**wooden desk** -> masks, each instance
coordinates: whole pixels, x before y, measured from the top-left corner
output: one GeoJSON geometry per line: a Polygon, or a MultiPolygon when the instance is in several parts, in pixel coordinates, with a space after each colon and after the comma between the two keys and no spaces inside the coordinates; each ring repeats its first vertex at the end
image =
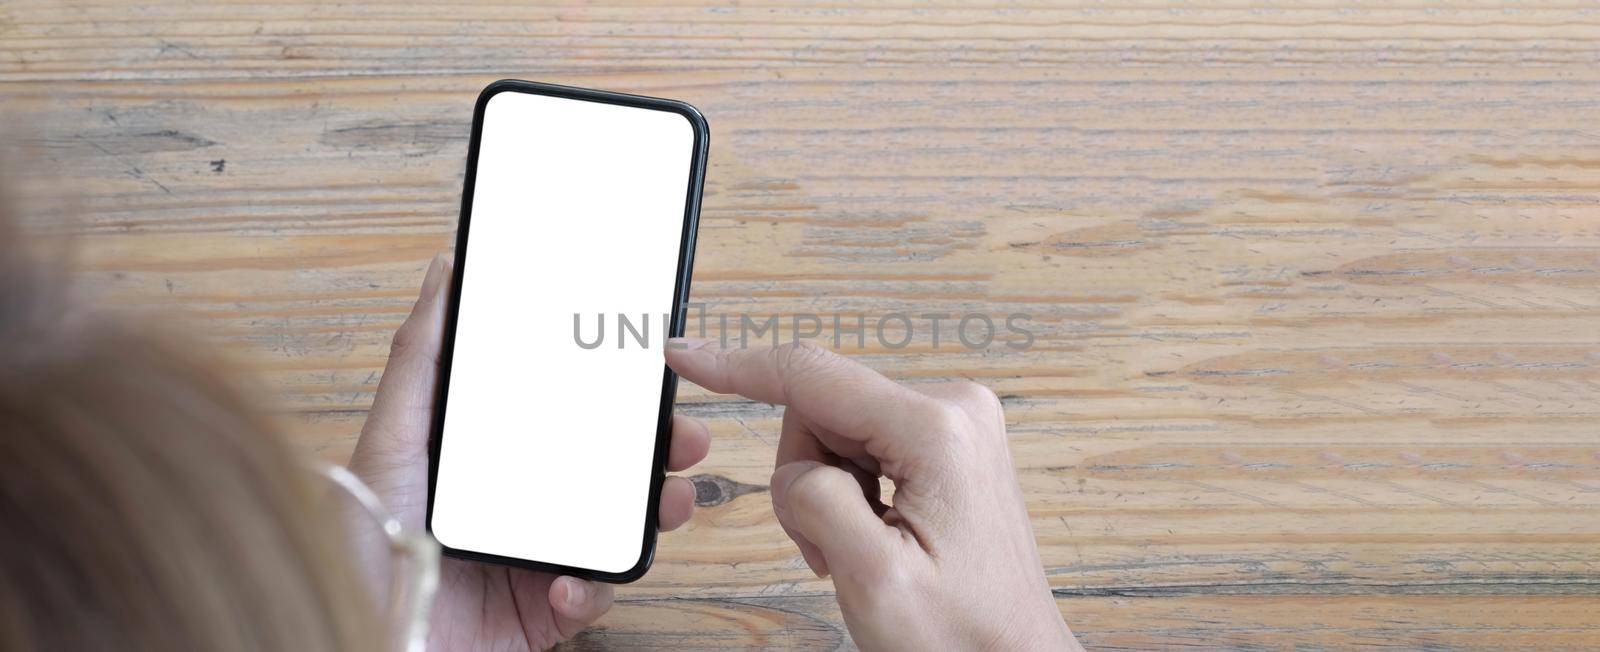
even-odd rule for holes
{"type": "MultiPolygon", "coordinates": [[[[280,396],[300,445],[336,460],[347,455],[373,394],[391,333],[408,309],[428,258],[452,239],[472,97],[488,80],[515,77],[683,98],[704,110],[714,134],[694,296],[714,313],[1029,313],[1039,335],[1031,351],[867,347],[859,359],[908,383],[968,375],[1004,396],[1019,471],[1060,608],[1090,647],[1600,647],[1600,144],[1600,16],[1591,9],[1245,9],[820,7],[797,1],[695,8],[346,5],[99,6],[11,0],[0,5],[0,89],[9,130],[44,157],[32,169],[73,190],[77,205],[43,207],[41,217],[82,235],[83,263],[123,301],[197,314],[223,343],[251,353],[280,396]]],[[[765,492],[779,412],[684,387],[682,411],[711,420],[717,441],[703,472],[723,479],[687,529],[664,537],[657,565],[577,647],[848,647],[829,584],[811,578],[773,520],[765,492]]]]}

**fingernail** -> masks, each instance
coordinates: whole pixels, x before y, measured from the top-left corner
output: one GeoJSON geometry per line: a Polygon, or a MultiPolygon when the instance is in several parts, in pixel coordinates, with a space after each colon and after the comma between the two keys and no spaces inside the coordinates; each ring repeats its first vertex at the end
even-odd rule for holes
{"type": "Polygon", "coordinates": [[[453,255],[446,253],[439,254],[442,261],[439,274],[439,279],[435,289],[436,295],[442,297],[447,294],[453,282],[453,276],[454,262],[453,255]]]}
{"type": "Polygon", "coordinates": [[[800,476],[822,465],[822,464],[813,460],[803,460],[782,465],[775,470],[769,482],[769,491],[776,509],[787,509],[787,495],[789,486],[800,476]]]}
{"type": "Polygon", "coordinates": [[[568,587],[566,601],[567,606],[574,609],[581,607],[587,599],[588,589],[583,582],[576,580],[570,580],[566,583],[568,587]]]}
{"type": "Polygon", "coordinates": [[[442,287],[443,272],[446,262],[445,255],[441,252],[434,257],[430,263],[423,283],[422,292],[423,296],[434,296],[442,287]]]}
{"type": "Polygon", "coordinates": [[[706,339],[683,337],[675,337],[667,339],[667,348],[670,350],[695,350],[703,348],[711,344],[711,341],[706,339]]]}

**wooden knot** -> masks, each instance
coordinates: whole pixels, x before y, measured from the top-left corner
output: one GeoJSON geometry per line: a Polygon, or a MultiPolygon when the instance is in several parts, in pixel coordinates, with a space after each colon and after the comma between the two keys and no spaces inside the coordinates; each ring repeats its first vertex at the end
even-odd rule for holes
{"type": "Polygon", "coordinates": [[[721,476],[709,474],[700,474],[690,478],[695,488],[695,505],[702,507],[718,506],[729,502],[745,494],[766,491],[769,487],[761,485],[754,485],[737,482],[721,476]]]}

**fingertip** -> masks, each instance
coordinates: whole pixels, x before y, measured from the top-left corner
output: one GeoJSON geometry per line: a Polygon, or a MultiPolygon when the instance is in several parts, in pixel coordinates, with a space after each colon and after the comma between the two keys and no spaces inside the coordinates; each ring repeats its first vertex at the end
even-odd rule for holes
{"type": "Polygon", "coordinates": [[[770,492],[775,508],[787,510],[788,506],[788,488],[798,477],[824,464],[814,460],[801,460],[781,465],[774,472],[770,481],[770,492]]]}
{"type": "Polygon", "coordinates": [[[708,339],[691,337],[672,337],[667,339],[667,345],[666,349],[669,353],[675,351],[681,352],[698,350],[704,348],[712,342],[708,339]]]}
{"type": "Polygon", "coordinates": [[[422,329],[431,333],[441,329],[448,291],[452,284],[453,266],[452,258],[441,251],[435,255],[429,265],[417,299],[400,330],[405,331],[422,329]]]}
{"type": "Polygon", "coordinates": [[[442,250],[433,257],[427,269],[422,287],[421,295],[426,298],[434,295],[442,284],[444,273],[449,263],[445,254],[442,250]]]}
{"type": "Polygon", "coordinates": [[[716,349],[710,340],[678,337],[668,339],[665,348],[666,364],[682,377],[702,386],[706,386],[706,381],[711,377],[710,372],[715,361],[714,353],[716,349]]]}
{"type": "Polygon", "coordinates": [[[550,606],[563,618],[586,625],[593,622],[609,608],[611,589],[609,585],[594,583],[563,575],[552,582],[549,595],[550,606]]]}
{"type": "Polygon", "coordinates": [[[685,337],[672,337],[667,340],[664,349],[665,355],[670,366],[675,362],[680,362],[694,357],[707,347],[711,342],[705,339],[685,337]]]}
{"type": "Polygon", "coordinates": [[[444,298],[448,296],[450,288],[453,286],[455,261],[453,251],[442,251],[435,256],[440,260],[439,277],[434,290],[435,296],[441,299],[441,305],[444,298]]]}
{"type": "Polygon", "coordinates": [[[682,415],[674,415],[672,419],[672,431],[667,466],[667,470],[673,472],[683,471],[697,464],[705,458],[709,451],[711,435],[708,426],[701,420],[682,415]]]}
{"type": "Polygon", "coordinates": [[[802,546],[802,553],[819,577],[827,575],[835,568],[841,570],[835,581],[871,568],[893,553],[899,537],[875,511],[854,475],[842,468],[808,459],[785,464],[774,471],[771,490],[779,520],[798,542],[803,538],[815,546],[816,555],[808,554],[802,546]]]}
{"type": "Polygon", "coordinates": [[[549,600],[551,605],[555,607],[565,615],[570,615],[574,607],[582,605],[584,589],[579,581],[574,578],[564,576],[556,579],[551,586],[549,600]]]}
{"type": "Polygon", "coordinates": [[[821,463],[811,460],[802,460],[781,465],[774,472],[770,481],[769,493],[773,503],[775,513],[783,530],[797,546],[805,563],[818,578],[828,577],[829,572],[827,561],[820,548],[813,543],[792,524],[795,518],[788,503],[788,494],[789,486],[798,477],[822,465],[821,463]]]}
{"type": "Polygon", "coordinates": [[[664,481],[661,494],[658,525],[661,532],[674,530],[688,522],[692,516],[694,507],[695,489],[693,483],[686,478],[671,476],[664,481]]]}

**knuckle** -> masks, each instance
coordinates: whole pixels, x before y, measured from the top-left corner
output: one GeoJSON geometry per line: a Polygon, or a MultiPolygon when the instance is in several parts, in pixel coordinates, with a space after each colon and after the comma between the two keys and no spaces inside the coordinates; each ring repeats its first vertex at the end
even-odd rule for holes
{"type": "Polygon", "coordinates": [[[960,401],[970,407],[988,410],[999,407],[1000,403],[998,397],[988,386],[969,380],[962,380],[954,383],[960,401]]]}
{"type": "Polygon", "coordinates": [[[938,403],[942,404],[948,413],[943,417],[946,426],[955,425],[963,439],[983,440],[997,434],[1003,435],[1004,414],[1002,405],[997,395],[988,386],[969,380],[962,380],[945,384],[940,387],[938,403]]]}
{"type": "Polygon", "coordinates": [[[772,349],[772,353],[776,366],[780,369],[793,371],[813,368],[828,361],[832,353],[814,342],[809,340],[798,340],[782,344],[772,349]]]}
{"type": "Polygon", "coordinates": [[[946,401],[933,401],[927,407],[925,429],[935,436],[944,439],[960,438],[963,431],[968,429],[969,420],[966,412],[959,405],[946,401]]]}
{"type": "Polygon", "coordinates": [[[959,405],[949,402],[941,401],[936,404],[932,417],[935,426],[942,430],[962,430],[969,424],[969,418],[967,412],[959,405]]]}
{"type": "Polygon", "coordinates": [[[992,448],[996,441],[1004,441],[1003,412],[999,399],[993,391],[986,386],[972,381],[957,381],[939,386],[927,405],[923,427],[930,437],[944,444],[937,449],[959,457],[972,455],[992,448]]]}
{"type": "Polygon", "coordinates": [[[811,341],[801,340],[783,344],[771,349],[772,365],[779,375],[787,379],[790,386],[804,386],[825,370],[832,366],[833,353],[811,341]]]}
{"type": "Polygon", "coordinates": [[[389,353],[390,359],[438,365],[440,353],[437,341],[429,342],[427,329],[415,319],[408,319],[395,332],[390,342],[389,353]]]}
{"type": "MultiPolygon", "coordinates": [[[[862,565],[859,570],[859,581],[876,589],[870,593],[897,605],[907,596],[914,595],[920,591],[922,579],[910,561],[885,551],[862,565]]],[[[887,605],[869,605],[880,608],[887,605]]]]}
{"type": "Polygon", "coordinates": [[[390,347],[390,353],[391,357],[401,355],[407,350],[414,347],[414,342],[416,338],[411,321],[407,320],[395,332],[391,340],[390,347]]]}

